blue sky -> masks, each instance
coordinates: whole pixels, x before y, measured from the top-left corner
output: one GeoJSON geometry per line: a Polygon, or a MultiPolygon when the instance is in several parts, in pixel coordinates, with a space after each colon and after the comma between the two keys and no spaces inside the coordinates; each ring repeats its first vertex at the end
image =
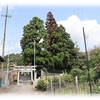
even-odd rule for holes
{"type": "MultiPolygon", "coordinates": [[[[97,47],[100,43],[100,38],[99,40],[100,34],[100,6],[91,4],[90,5],[84,4],[74,4],[70,5],[66,4],[58,5],[57,4],[53,5],[44,5],[38,4],[40,5],[30,4],[25,4],[25,6],[22,2],[21,6],[19,3],[15,3],[15,4],[10,3],[8,4],[9,8],[8,15],[12,15],[12,17],[10,18],[8,18],[7,25],[6,34],[5,55],[9,53],[21,53],[21,49],[19,43],[21,38],[23,34],[23,27],[27,24],[28,24],[31,19],[35,16],[36,16],[45,21],[46,21],[46,16],[49,11],[51,11],[53,14],[58,24],[62,24],[66,29],[66,31],[70,34],[73,41],[79,45],[80,51],[84,51],[84,43],[83,38],[82,27],[84,27],[86,32],[88,49],[90,49],[94,47],[96,45],[97,47]],[[9,44],[9,39],[10,41],[10,47],[9,44]]],[[[1,56],[2,48],[2,44],[4,29],[4,17],[0,17],[0,54],[1,56]]],[[[6,7],[6,3],[0,5],[0,15],[3,14],[5,14],[6,7]]]]}

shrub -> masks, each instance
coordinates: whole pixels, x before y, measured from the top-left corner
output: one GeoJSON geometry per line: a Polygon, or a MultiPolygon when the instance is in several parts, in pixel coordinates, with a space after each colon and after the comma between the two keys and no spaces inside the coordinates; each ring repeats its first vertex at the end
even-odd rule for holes
{"type": "Polygon", "coordinates": [[[61,78],[62,83],[70,82],[74,82],[74,79],[72,75],[68,74],[63,74],[61,78]]]}
{"type": "Polygon", "coordinates": [[[54,83],[60,82],[59,81],[58,77],[53,78],[55,77],[53,77],[52,80],[53,84],[54,83]]]}
{"type": "Polygon", "coordinates": [[[73,68],[70,73],[70,74],[74,76],[78,76],[78,77],[83,74],[83,71],[81,69],[77,68],[73,68]]]}
{"type": "MultiPolygon", "coordinates": [[[[41,81],[38,81],[37,85],[37,89],[40,90],[45,91],[46,89],[47,84],[49,84],[52,79],[52,83],[58,83],[59,81],[59,77],[54,77],[56,78],[52,77],[48,77],[48,78],[40,80],[41,81]]],[[[68,74],[63,74],[61,77],[61,82],[63,83],[70,82],[74,82],[74,79],[72,75],[68,74]]]]}
{"type": "Polygon", "coordinates": [[[44,79],[46,80],[42,80],[38,81],[37,85],[37,89],[42,91],[46,90],[46,87],[49,82],[47,81],[49,80],[44,79]]]}
{"type": "Polygon", "coordinates": [[[85,75],[81,75],[79,78],[79,82],[86,82],[87,80],[87,76],[85,75]]]}

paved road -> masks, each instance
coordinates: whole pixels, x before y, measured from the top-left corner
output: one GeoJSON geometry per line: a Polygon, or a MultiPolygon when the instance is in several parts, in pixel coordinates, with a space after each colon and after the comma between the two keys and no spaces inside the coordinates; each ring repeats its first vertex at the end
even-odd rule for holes
{"type": "Polygon", "coordinates": [[[21,76],[20,74],[20,80],[18,80],[22,83],[25,82],[25,83],[29,82],[30,84],[31,79],[31,75],[29,75],[23,76],[25,75],[21,76]]]}
{"type": "Polygon", "coordinates": [[[25,76],[23,75],[22,77],[20,74],[20,79],[23,80],[31,80],[31,75],[30,74],[25,76]]]}
{"type": "Polygon", "coordinates": [[[34,94],[34,90],[32,85],[26,84],[28,85],[21,84],[19,85],[12,85],[3,93],[10,93],[23,94],[27,94],[25,93],[30,94],[34,94]]]}
{"type": "Polygon", "coordinates": [[[30,96],[30,94],[35,95],[46,95],[48,93],[44,92],[38,91],[33,87],[35,86],[28,84],[30,83],[20,83],[20,85],[10,85],[9,88],[8,88],[1,94],[9,94],[7,93],[12,94],[23,94],[21,95],[25,94],[29,94],[30,96]]]}
{"type": "Polygon", "coordinates": [[[44,97],[48,97],[48,94],[44,92],[36,91],[33,87],[33,86],[28,84],[26,85],[21,84],[19,85],[12,85],[2,93],[0,93],[0,100],[8,100],[6,99],[15,100],[13,99],[18,100],[28,100],[32,99],[36,100],[39,99],[44,100],[44,97]]]}
{"type": "Polygon", "coordinates": [[[5,92],[4,90],[2,94],[9,94],[7,93],[14,94],[30,94],[34,95],[32,94],[39,95],[39,94],[42,95],[47,93],[45,92],[36,91],[36,90],[33,85],[30,85],[30,75],[26,75],[28,76],[20,76],[20,81],[19,85],[10,85],[9,88],[5,89],[5,92]]]}

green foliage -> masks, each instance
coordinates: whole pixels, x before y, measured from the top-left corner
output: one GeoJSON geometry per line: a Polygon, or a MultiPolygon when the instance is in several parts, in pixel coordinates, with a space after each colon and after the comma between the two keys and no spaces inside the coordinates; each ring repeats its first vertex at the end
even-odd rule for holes
{"type": "Polygon", "coordinates": [[[87,66],[83,66],[82,69],[81,69],[77,67],[72,69],[70,73],[73,77],[78,76],[78,81],[81,82],[87,82],[88,80],[88,75],[87,66]]]}
{"type": "MultiPolygon", "coordinates": [[[[18,54],[11,53],[13,54],[9,54],[9,61],[11,61],[17,65],[24,65],[22,58],[22,55],[17,53],[18,54]]],[[[7,66],[8,60],[8,56],[7,54],[4,58],[5,60],[4,64],[4,68],[8,67],[7,66]]]]}
{"type": "Polygon", "coordinates": [[[38,81],[36,88],[39,90],[43,91],[46,90],[46,87],[49,82],[47,81],[49,80],[44,79],[46,80],[42,80],[38,81]]]}
{"type": "Polygon", "coordinates": [[[57,77],[59,76],[57,76],[53,77],[55,76],[51,77],[49,76],[39,81],[38,80],[37,86],[36,86],[38,90],[42,90],[42,91],[46,90],[47,83],[48,85],[51,81],[52,79],[52,83],[59,83],[59,78],[61,77],[61,82],[63,83],[70,82],[74,82],[75,81],[73,76],[69,74],[62,74],[64,75],[57,77]]]}
{"type": "Polygon", "coordinates": [[[85,64],[86,66],[86,58],[85,54],[86,56],[85,52],[80,52],[79,53],[78,48],[76,48],[77,53],[75,61],[75,66],[79,68],[82,68],[85,64]]]}
{"type": "Polygon", "coordinates": [[[73,68],[70,73],[72,75],[75,77],[75,76],[79,76],[83,74],[83,71],[81,69],[77,68],[73,68]]]}
{"type": "Polygon", "coordinates": [[[85,72],[87,70],[87,66],[83,66],[82,68],[85,72]]]}
{"type": "MultiPolygon", "coordinates": [[[[100,47],[96,47],[93,49],[91,49],[89,53],[90,53],[90,57],[89,64],[90,71],[89,74],[90,72],[90,77],[91,81],[97,81],[99,79],[100,75],[100,69],[99,68],[95,68],[97,65],[100,66],[100,47]]],[[[74,71],[74,68],[72,69],[71,74],[75,75],[74,74],[77,75],[78,75],[79,79],[79,82],[84,82],[88,81],[88,70],[86,65],[86,61],[85,58],[86,60],[85,53],[83,52],[79,52],[78,57],[79,60],[78,60],[80,67],[78,67],[82,70],[82,74],[81,71],[77,70],[78,71],[74,71]]]]}
{"type": "Polygon", "coordinates": [[[59,82],[59,78],[57,77],[53,77],[52,80],[53,83],[55,83],[59,82]]]}
{"type": "Polygon", "coordinates": [[[42,20],[37,17],[33,17],[31,21],[30,19],[29,25],[28,23],[25,27],[24,25],[23,32],[24,32],[23,35],[22,40],[21,38],[20,44],[22,48],[22,52],[23,60],[25,65],[29,65],[31,62],[31,65],[34,65],[34,39],[35,41],[35,48],[36,62],[35,60],[36,65],[38,65],[37,69],[37,73],[40,73],[40,69],[43,69],[44,67],[46,68],[48,64],[49,66],[50,62],[48,58],[50,57],[50,53],[47,51],[47,47],[49,46],[46,39],[47,39],[47,35],[46,30],[44,27],[44,23],[43,20],[42,20]]]}
{"type": "Polygon", "coordinates": [[[100,76],[100,67],[99,67],[95,69],[95,68],[97,65],[100,66],[100,46],[95,46],[94,49],[90,50],[90,56],[91,54],[89,64],[91,73],[90,74],[91,80],[98,80],[100,76]]]}
{"type": "Polygon", "coordinates": [[[63,74],[61,77],[62,84],[63,83],[70,82],[74,82],[74,77],[70,74],[63,74]]]}
{"type": "Polygon", "coordinates": [[[90,79],[93,81],[96,77],[97,75],[96,71],[91,71],[90,75],[90,79]]]}
{"type": "Polygon", "coordinates": [[[39,71],[45,67],[47,70],[52,72],[54,69],[55,67],[55,71],[59,71],[66,70],[68,74],[71,71],[72,67],[73,66],[75,62],[74,59],[76,59],[76,57],[77,49],[73,46],[75,45],[73,41],[71,39],[70,34],[67,33],[65,29],[62,25],[56,27],[51,34],[51,42],[50,46],[47,40],[48,34],[47,35],[47,30],[45,29],[43,20],[42,20],[37,17],[33,17],[32,20],[30,20],[29,24],[25,25],[23,29],[23,36],[20,42],[21,48],[22,46],[22,57],[25,65],[29,65],[31,63],[33,66],[34,62],[34,49],[33,51],[34,46],[33,44],[34,40],[36,41],[35,46],[36,53],[35,51],[36,57],[36,65],[40,66],[42,67],[37,67],[37,72],[40,73],[39,71]],[[42,39],[42,43],[41,41],[42,39]]]}
{"type": "Polygon", "coordinates": [[[67,69],[65,70],[69,73],[72,68],[73,63],[73,59],[75,59],[76,53],[76,49],[74,48],[74,44],[70,37],[70,35],[66,32],[64,27],[61,25],[59,26],[57,26],[52,33],[51,37],[52,39],[52,43],[49,47],[49,49],[51,53],[51,57],[50,59],[51,63],[50,67],[51,66],[50,68],[54,66],[56,70],[57,70],[61,71],[67,69]]]}
{"type": "Polygon", "coordinates": [[[83,75],[79,76],[79,82],[82,83],[87,82],[87,80],[88,76],[86,75],[83,75]]]}

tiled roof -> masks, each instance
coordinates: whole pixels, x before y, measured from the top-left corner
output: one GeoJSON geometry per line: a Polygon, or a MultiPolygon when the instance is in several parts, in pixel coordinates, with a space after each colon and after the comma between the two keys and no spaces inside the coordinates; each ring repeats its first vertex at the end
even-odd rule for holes
{"type": "Polygon", "coordinates": [[[0,55],[0,62],[4,62],[4,60],[0,55]]]}

